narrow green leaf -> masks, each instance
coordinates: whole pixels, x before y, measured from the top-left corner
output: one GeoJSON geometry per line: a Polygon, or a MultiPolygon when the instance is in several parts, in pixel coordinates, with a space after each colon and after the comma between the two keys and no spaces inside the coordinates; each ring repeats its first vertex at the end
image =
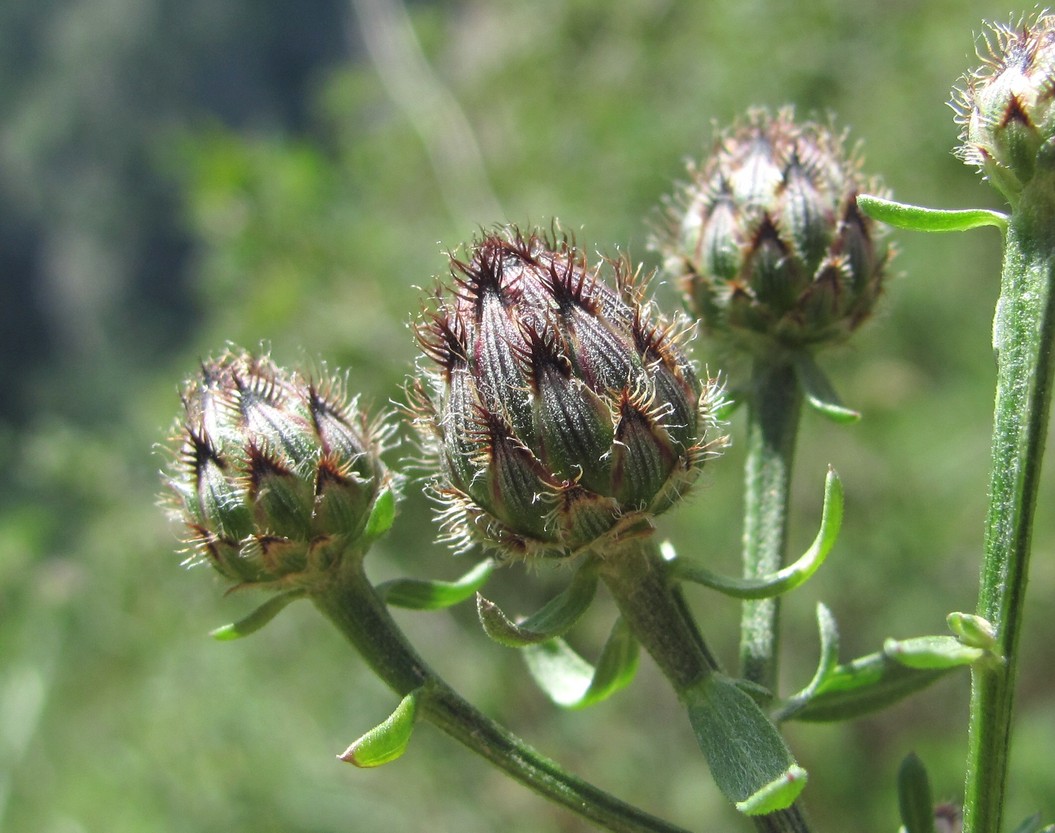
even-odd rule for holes
{"type": "Polygon", "coordinates": [[[1006,231],[1008,219],[1006,215],[998,212],[982,209],[953,210],[935,209],[905,204],[869,195],[860,195],[857,199],[858,205],[863,212],[871,218],[895,227],[916,231],[937,232],[964,231],[986,226],[993,226],[1006,231]]]}
{"type": "Polygon", "coordinates": [[[790,806],[805,786],[807,773],[796,764],[782,737],[752,698],[727,677],[713,672],[685,695],[689,717],[698,742],[720,791],[744,813],[750,815],[773,812],[790,806]]]}
{"type": "Polygon", "coordinates": [[[460,603],[471,597],[484,586],[494,570],[495,564],[491,559],[486,559],[455,581],[435,581],[407,578],[391,580],[378,585],[376,589],[383,600],[389,605],[416,610],[435,610],[447,608],[460,603]]]}
{"type": "Polygon", "coordinates": [[[725,576],[674,557],[669,543],[664,544],[664,556],[671,565],[672,574],[675,578],[700,584],[719,591],[728,596],[744,599],[758,599],[774,597],[790,591],[805,583],[822,565],[831,551],[838,537],[843,516],[843,492],[841,482],[834,469],[830,467],[825,482],[825,490],[820,529],[809,549],[795,562],[774,573],[753,579],[725,576]]]}
{"type": "Polygon", "coordinates": [[[557,638],[523,648],[523,655],[534,680],[554,703],[568,709],[581,709],[605,700],[631,682],[638,667],[639,647],[625,622],[618,618],[603,649],[596,668],[574,651],[563,639],[557,638]]]}
{"type": "Polygon", "coordinates": [[[950,672],[953,668],[911,668],[896,661],[882,652],[877,652],[831,668],[820,682],[816,682],[799,694],[788,699],[775,715],[777,721],[796,720],[807,722],[831,722],[852,719],[887,707],[928,686],[950,672]]]}
{"type": "Polygon", "coordinates": [[[820,653],[817,670],[809,684],[799,693],[788,699],[787,704],[779,713],[778,720],[786,720],[796,712],[796,705],[800,708],[808,704],[820,687],[838,665],[839,645],[839,633],[837,624],[831,611],[822,603],[817,604],[817,615],[820,644],[820,653]]]}
{"type": "Polygon", "coordinates": [[[899,768],[897,780],[900,815],[905,833],[935,833],[934,818],[934,807],[928,775],[920,758],[912,752],[904,759],[899,768]]]}
{"type": "Polygon", "coordinates": [[[485,631],[493,640],[509,647],[520,647],[541,643],[562,635],[569,630],[588,608],[594,597],[598,581],[595,567],[589,562],[585,562],[564,591],[532,615],[519,624],[512,622],[496,604],[477,593],[478,615],[485,631]]]}
{"type": "Polygon", "coordinates": [[[815,410],[838,424],[848,424],[858,421],[862,414],[843,405],[826,374],[816,363],[812,355],[805,352],[798,352],[793,359],[797,379],[808,404],[815,410]]]}
{"type": "Polygon", "coordinates": [[[952,636],[925,636],[902,640],[887,639],[883,647],[883,653],[901,665],[909,668],[925,670],[940,670],[970,665],[988,654],[985,650],[969,646],[952,636]]]}
{"type": "Polygon", "coordinates": [[[388,763],[401,757],[408,745],[415,723],[419,689],[404,697],[393,713],[383,722],[353,742],[338,758],[361,768],[375,767],[388,763]]]}
{"type": "Polygon", "coordinates": [[[376,540],[389,531],[394,521],[396,504],[394,492],[390,489],[385,487],[376,497],[364,530],[364,538],[368,543],[376,540]]]}
{"type": "Polygon", "coordinates": [[[273,596],[247,616],[237,622],[224,625],[210,631],[209,635],[219,641],[232,641],[249,635],[261,629],[268,623],[291,602],[304,596],[304,591],[296,590],[273,596]]]}

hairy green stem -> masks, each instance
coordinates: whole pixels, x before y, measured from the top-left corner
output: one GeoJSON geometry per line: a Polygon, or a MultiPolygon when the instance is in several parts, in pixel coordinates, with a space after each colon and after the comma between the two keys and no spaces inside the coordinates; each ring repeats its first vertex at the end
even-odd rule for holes
{"type": "Polygon", "coordinates": [[[370,583],[357,559],[348,559],[339,579],[328,587],[311,593],[314,603],[354,646],[377,675],[401,697],[420,689],[419,715],[526,786],[550,800],[562,805],[604,829],[621,833],[687,833],[683,829],[648,814],[565,772],[558,764],[535,751],[508,730],[476,710],[430,669],[411,646],[370,583]]]}
{"type": "MultiPolygon", "coordinates": [[[[789,487],[802,401],[802,394],[792,363],[759,357],[753,370],[751,396],[748,405],[747,459],[745,466],[745,515],[743,537],[743,576],[750,579],[777,572],[784,564],[786,548],[789,487]]],[[[779,638],[779,598],[745,601],[742,608],[740,655],[741,676],[776,693],[779,638]]]]}
{"type": "Polygon", "coordinates": [[[1031,533],[1050,402],[1055,341],[1055,293],[1051,292],[1055,271],[1055,184],[1046,176],[1038,176],[1026,188],[1010,219],[1006,237],[1001,293],[994,325],[994,344],[997,354],[997,386],[994,421],[993,452],[984,559],[977,612],[995,626],[999,649],[1006,661],[1001,666],[977,666],[973,672],[964,827],[965,833],[999,833],[1006,783],[1018,646],[1027,580],[1031,533]]]}
{"type": "MultiPolygon", "coordinates": [[[[714,655],[707,646],[678,586],[670,580],[666,567],[653,541],[630,541],[598,560],[599,575],[609,589],[631,631],[652,657],[679,697],[688,706],[705,692],[710,677],[721,674],[721,669],[714,655]]],[[[752,818],[757,830],[763,833],[809,833],[809,826],[800,808],[793,804],[786,809],[752,818]]],[[[739,742],[747,747],[750,756],[753,738],[740,737],[739,742]]],[[[715,771],[715,761],[708,761],[717,780],[721,775],[715,771]]],[[[759,720],[766,721],[760,713],[759,720]]]]}

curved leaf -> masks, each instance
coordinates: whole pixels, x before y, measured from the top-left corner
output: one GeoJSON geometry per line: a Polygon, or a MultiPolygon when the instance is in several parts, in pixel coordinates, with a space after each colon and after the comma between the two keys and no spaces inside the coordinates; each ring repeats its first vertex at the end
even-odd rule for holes
{"type": "Polygon", "coordinates": [[[523,656],[535,681],[554,703],[567,709],[581,709],[602,701],[630,683],[638,668],[639,646],[625,623],[620,617],[616,621],[595,668],[573,650],[563,639],[557,638],[524,648],[523,656]]]}
{"type": "Polygon", "coordinates": [[[304,596],[305,592],[301,590],[295,590],[273,596],[247,616],[237,622],[224,625],[210,631],[209,635],[219,641],[232,641],[249,635],[261,629],[267,624],[290,603],[304,596]]]}
{"type": "Polygon", "coordinates": [[[473,569],[454,581],[439,581],[405,578],[391,580],[378,585],[376,589],[383,600],[388,604],[399,607],[417,610],[437,610],[453,606],[471,597],[484,586],[496,567],[492,560],[487,559],[477,564],[473,569]]]}
{"type": "Polygon", "coordinates": [[[591,562],[584,562],[566,589],[531,616],[517,624],[510,620],[496,604],[477,593],[478,615],[485,631],[493,640],[509,647],[520,647],[541,643],[562,635],[569,630],[588,608],[594,597],[598,581],[596,569],[591,562]]]}
{"type": "Polygon", "coordinates": [[[338,758],[357,767],[368,768],[383,765],[401,757],[408,745],[415,723],[419,688],[404,697],[393,713],[383,722],[353,742],[338,758]]]}
{"type": "Polygon", "coordinates": [[[841,482],[833,468],[829,467],[825,485],[825,491],[820,528],[816,537],[808,550],[795,562],[772,574],[752,579],[728,577],[673,557],[669,544],[664,544],[664,557],[670,562],[672,574],[675,578],[701,584],[736,598],[747,599],[758,599],[774,597],[794,589],[806,582],[822,565],[831,551],[838,537],[843,516],[843,492],[841,482]]]}
{"type": "Polygon", "coordinates": [[[810,407],[837,423],[846,424],[858,421],[861,416],[860,412],[844,406],[823,370],[817,365],[812,355],[805,352],[798,352],[794,358],[794,366],[797,380],[810,407]]]}

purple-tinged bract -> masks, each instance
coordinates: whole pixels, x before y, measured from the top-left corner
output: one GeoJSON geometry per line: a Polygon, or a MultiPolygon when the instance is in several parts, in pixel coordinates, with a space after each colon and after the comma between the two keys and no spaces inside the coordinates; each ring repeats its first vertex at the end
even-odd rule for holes
{"type": "Polygon", "coordinates": [[[701,379],[681,349],[682,334],[644,297],[644,280],[624,260],[594,268],[570,241],[505,229],[477,240],[462,259],[452,257],[452,284],[440,288],[417,328],[418,340],[431,367],[410,387],[415,422],[438,469],[430,487],[442,506],[441,517],[448,539],[462,548],[478,541],[511,554],[565,556],[587,549],[603,552],[606,539],[651,530],[650,518],[672,505],[692,485],[704,460],[722,447],[724,438],[712,438],[720,389],[713,381],[701,379]]]}

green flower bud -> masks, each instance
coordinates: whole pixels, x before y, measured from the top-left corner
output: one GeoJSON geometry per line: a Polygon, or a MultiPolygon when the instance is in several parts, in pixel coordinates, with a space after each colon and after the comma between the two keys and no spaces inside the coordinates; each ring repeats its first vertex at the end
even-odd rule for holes
{"type": "Polygon", "coordinates": [[[790,108],[772,115],[762,110],[750,111],[746,120],[717,138],[711,157],[700,167],[690,166],[691,181],[671,202],[669,226],[653,243],[663,255],[665,269],[679,281],[691,311],[702,321],[706,330],[754,353],[810,348],[842,340],[868,317],[881,291],[889,251],[877,241],[873,223],[858,210],[856,196],[863,188],[874,192],[877,186],[860,178],[858,161],[843,150],[843,137],[815,123],[795,124],[790,108]]]}
{"type": "Polygon", "coordinates": [[[421,347],[435,366],[410,389],[418,428],[439,466],[431,489],[442,505],[441,518],[450,541],[464,548],[478,541],[513,554],[566,556],[587,548],[603,548],[604,537],[648,529],[651,517],[672,505],[690,487],[705,459],[723,447],[724,438],[710,439],[721,391],[715,382],[700,379],[679,346],[681,337],[644,297],[644,281],[625,261],[612,264],[614,287],[608,285],[572,243],[507,229],[474,242],[465,261],[452,258],[453,287],[437,289],[435,302],[416,329],[421,347]]]}
{"type": "Polygon", "coordinates": [[[225,577],[237,583],[278,587],[308,587],[323,580],[352,551],[365,552],[364,529],[378,495],[392,486],[392,478],[378,456],[389,431],[383,424],[369,425],[354,403],[346,401],[339,379],[316,383],[279,368],[267,357],[234,350],[203,364],[200,375],[186,383],[182,395],[184,410],[175,439],[175,461],[166,477],[177,517],[188,527],[191,554],[186,563],[209,562],[225,577]]]}
{"type": "Polygon", "coordinates": [[[1055,108],[1052,103],[1055,80],[1055,16],[1045,12],[1016,28],[993,23],[979,53],[984,65],[963,79],[961,87],[954,91],[953,104],[963,128],[961,136],[963,142],[958,154],[969,164],[978,167],[995,186],[1012,202],[1033,177],[1045,154],[1051,158],[1051,141],[1055,134],[1055,108]]]}

